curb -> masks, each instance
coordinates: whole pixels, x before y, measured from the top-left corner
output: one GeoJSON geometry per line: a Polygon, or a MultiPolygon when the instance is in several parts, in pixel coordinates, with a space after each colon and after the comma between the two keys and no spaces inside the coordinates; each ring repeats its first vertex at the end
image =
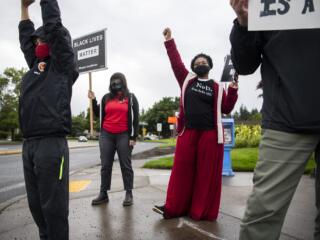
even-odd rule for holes
{"type": "MultiPolygon", "coordinates": [[[[8,155],[21,154],[22,152],[21,148],[20,150],[12,150],[4,151],[0,151],[0,156],[4,155],[8,155]]],[[[96,147],[99,145],[86,145],[84,146],[74,146],[68,148],[70,149],[85,148],[96,147]]]]}

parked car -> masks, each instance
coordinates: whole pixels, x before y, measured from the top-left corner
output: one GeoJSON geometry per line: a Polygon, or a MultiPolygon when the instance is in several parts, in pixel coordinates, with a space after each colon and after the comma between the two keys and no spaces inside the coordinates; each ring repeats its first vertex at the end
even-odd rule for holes
{"type": "Polygon", "coordinates": [[[159,137],[157,135],[149,133],[148,133],[144,136],[144,140],[159,140],[159,137]]]}
{"type": "Polygon", "coordinates": [[[78,142],[86,142],[89,140],[84,136],[79,136],[78,138],[78,142]]]}

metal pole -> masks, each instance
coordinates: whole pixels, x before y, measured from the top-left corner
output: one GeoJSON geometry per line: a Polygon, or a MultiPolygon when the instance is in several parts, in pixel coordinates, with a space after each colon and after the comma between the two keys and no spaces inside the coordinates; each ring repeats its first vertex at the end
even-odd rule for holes
{"type": "MultiPolygon", "coordinates": [[[[92,101],[93,100],[89,99],[90,113],[90,134],[92,138],[93,135],[93,114],[92,101]]],[[[92,91],[92,74],[93,73],[89,72],[89,90],[92,91]]]]}

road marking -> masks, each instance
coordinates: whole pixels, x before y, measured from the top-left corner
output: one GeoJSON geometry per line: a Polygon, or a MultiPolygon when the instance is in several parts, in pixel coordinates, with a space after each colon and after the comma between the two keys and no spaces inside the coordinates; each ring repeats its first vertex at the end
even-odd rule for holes
{"type": "Polygon", "coordinates": [[[193,229],[194,230],[199,232],[204,235],[212,238],[218,240],[227,240],[222,238],[221,238],[215,235],[200,228],[195,224],[188,221],[182,218],[179,218],[179,223],[177,227],[180,228],[184,225],[185,225],[193,229]]]}
{"type": "Polygon", "coordinates": [[[69,184],[69,192],[72,193],[79,192],[85,190],[87,187],[92,181],[90,180],[83,180],[79,181],[70,181],[69,184]]]}
{"type": "MultiPolygon", "coordinates": [[[[91,180],[85,180],[81,181],[70,181],[69,184],[69,192],[79,192],[85,189],[91,182],[91,180]]],[[[25,186],[25,182],[21,182],[10,186],[4,187],[0,189],[0,193],[2,193],[17,189],[25,186]]]]}

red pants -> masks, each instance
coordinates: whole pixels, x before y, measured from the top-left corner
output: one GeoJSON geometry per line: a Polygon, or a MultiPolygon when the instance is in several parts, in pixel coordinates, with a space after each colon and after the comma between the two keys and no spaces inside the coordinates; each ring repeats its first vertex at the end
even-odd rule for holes
{"type": "Polygon", "coordinates": [[[221,193],[222,170],[223,156],[223,144],[217,144],[217,130],[212,130],[202,131],[198,130],[186,129],[182,136],[178,137],[173,167],[167,191],[167,195],[164,214],[166,218],[173,218],[188,215],[195,220],[215,220],[218,215],[221,193]]]}

